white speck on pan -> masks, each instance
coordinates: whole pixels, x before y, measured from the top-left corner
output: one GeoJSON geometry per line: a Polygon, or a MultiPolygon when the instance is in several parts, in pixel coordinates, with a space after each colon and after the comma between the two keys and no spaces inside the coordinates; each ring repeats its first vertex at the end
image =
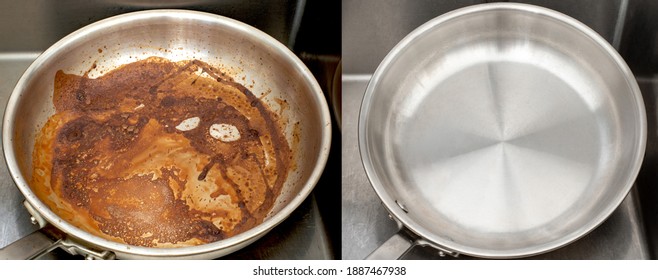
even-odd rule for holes
{"type": "Polygon", "coordinates": [[[209,132],[212,137],[219,140],[223,142],[230,142],[235,141],[240,139],[240,135],[239,130],[234,126],[229,124],[225,124],[214,124],[210,126],[209,132]]]}

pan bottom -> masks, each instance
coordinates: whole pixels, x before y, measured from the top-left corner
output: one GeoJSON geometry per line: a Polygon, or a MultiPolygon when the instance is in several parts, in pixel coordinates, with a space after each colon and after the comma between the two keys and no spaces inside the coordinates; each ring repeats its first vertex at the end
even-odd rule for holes
{"type": "Polygon", "coordinates": [[[472,240],[486,240],[488,246],[500,248],[517,245],[520,239],[555,239],[565,236],[566,232],[552,232],[546,228],[566,228],[553,225],[574,223],[578,224],[589,218],[582,209],[595,207],[597,193],[603,193],[604,176],[614,160],[604,149],[613,145],[616,129],[609,125],[610,114],[592,94],[595,88],[553,71],[546,65],[495,59],[477,62],[447,74],[444,80],[422,82],[418,85],[435,85],[424,88],[417,88],[399,104],[402,109],[392,114],[387,137],[390,157],[396,163],[392,169],[398,184],[408,188],[401,200],[414,205],[410,210],[422,213],[424,223],[437,227],[437,232],[472,240]]]}

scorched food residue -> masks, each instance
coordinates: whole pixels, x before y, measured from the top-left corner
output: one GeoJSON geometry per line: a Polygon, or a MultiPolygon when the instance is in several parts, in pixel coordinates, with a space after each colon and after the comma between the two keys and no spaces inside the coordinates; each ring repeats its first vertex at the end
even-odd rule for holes
{"type": "Polygon", "coordinates": [[[276,115],[246,88],[210,65],[198,60],[172,62],[162,58],[154,57],[122,66],[96,79],[57,71],[55,78],[55,91],[53,97],[56,112],[46,123],[37,138],[33,160],[32,186],[35,192],[55,213],[78,227],[104,238],[133,245],[152,247],[178,247],[214,242],[243,232],[261,223],[272,207],[286,179],[292,155],[276,115]]]}

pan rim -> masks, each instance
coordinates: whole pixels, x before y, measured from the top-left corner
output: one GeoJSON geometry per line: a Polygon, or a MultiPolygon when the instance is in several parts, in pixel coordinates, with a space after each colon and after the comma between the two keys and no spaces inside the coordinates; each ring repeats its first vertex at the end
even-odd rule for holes
{"type": "MultiPolygon", "coordinates": [[[[377,68],[369,82],[363,98],[359,114],[358,129],[359,149],[364,169],[373,189],[391,215],[404,226],[411,231],[437,247],[475,257],[496,258],[517,258],[535,255],[554,250],[569,244],[582,237],[593,230],[606,220],[623,201],[630,191],[640,170],[646,148],[647,123],[644,102],[638,85],[629,67],[613,47],[597,33],[589,27],[575,19],[556,11],[546,8],[533,5],[516,3],[489,3],[470,6],[448,12],[432,19],[414,30],[405,37],[390,51],[377,68]],[[483,249],[453,242],[423,227],[409,216],[406,212],[396,205],[395,200],[383,187],[382,175],[378,173],[373,164],[374,160],[370,152],[368,129],[368,117],[371,107],[370,101],[375,94],[375,88],[379,84],[383,74],[392,65],[399,53],[418,38],[434,27],[457,19],[463,16],[486,12],[503,10],[544,16],[573,28],[588,38],[594,41],[596,45],[602,49],[619,68],[619,72],[623,74],[627,86],[634,99],[635,111],[639,129],[638,134],[639,142],[635,143],[632,166],[624,185],[616,199],[588,223],[582,226],[580,230],[560,238],[554,242],[531,246],[522,249],[506,250],[483,249]]],[[[388,186],[394,189],[400,189],[395,186],[388,186]]]]}

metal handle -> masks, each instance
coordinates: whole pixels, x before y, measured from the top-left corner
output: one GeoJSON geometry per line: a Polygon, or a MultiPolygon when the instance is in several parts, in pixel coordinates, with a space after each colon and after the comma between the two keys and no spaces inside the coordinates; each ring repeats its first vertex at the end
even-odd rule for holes
{"type": "Polygon", "coordinates": [[[457,257],[461,254],[457,252],[451,251],[424,240],[404,227],[401,227],[397,233],[384,242],[381,246],[376,249],[365,258],[368,260],[381,260],[400,259],[404,256],[415,246],[430,246],[438,251],[439,256],[443,257],[448,256],[457,257]]]}
{"type": "MultiPolygon", "coordinates": [[[[397,224],[399,229],[398,232],[387,240],[379,247],[369,254],[366,258],[368,260],[381,260],[400,259],[410,251],[415,246],[430,246],[438,251],[439,256],[443,257],[447,255],[457,258],[459,256],[459,252],[455,252],[444,248],[428,241],[420,237],[408,229],[389,212],[389,218],[397,224]]],[[[396,203],[403,211],[408,212],[407,208],[400,202],[396,200],[396,203]]]]}
{"type": "Polygon", "coordinates": [[[50,245],[49,247],[45,248],[41,251],[34,254],[27,259],[39,259],[45,255],[49,253],[55,249],[60,248],[69,253],[73,255],[80,255],[84,256],[88,260],[105,260],[114,259],[115,255],[111,252],[107,251],[95,251],[85,247],[78,243],[70,239],[67,238],[58,240],[50,245]]]}
{"type": "Polygon", "coordinates": [[[52,240],[46,230],[39,230],[25,237],[24,237],[0,250],[0,260],[16,260],[25,259],[30,260],[42,258],[54,250],[60,248],[72,255],[80,255],[89,260],[105,260],[114,259],[115,255],[109,251],[96,251],[88,248],[68,238],[56,240],[52,240]]]}
{"type": "Polygon", "coordinates": [[[398,232],[387,240],[379,247],[369,255],[366,259],[371,260],[380,260],[399,259],[405,255],[409,250],[415,246],[417,239],[416,237],[411,235],[409,231],[405,228],[401,228],[398,232]]]}
{"type": "Polygon", "coordinates": [[[80,255],[90,260],[99,259],[115,259],[115,254],[109,251],[97,251],[89,248],[69,238],[63,233],[49,224],[39,214],[26,200],[24,204],[30,214],[32,215],[31,220],[33,224],[38,225],[40,229],[29,235],[20,239],[0,250],[0,259],[12,260],[23,259],[39,259],[56,249],[60,248],[72,255],[80,255]],[[49,236],[53,236],[56,240],[51,239],[49,236]]]}
{"type": "Polygon", "coordinates": [[[49,253],[58,248],[60,248],[73,255],[81,255],[89,260],[112,259],[116,258],[114,254],[108,251],[98,252],[87,248],[69,239],[60,239],[56,241],[49,238],[47,234],[40,230],[39,230],[9,245],[4,248],[0,249],[0,260],[15,260],[26,259],[28,260],[41,259],[49,253]]]}
{"type": "Polygon", "coordinates": [[[10,244],[4,248],[0,249],[0,259],[4,260],[8,260],[31,259],[32,256],[35,256],[42,252],[48,249],[53,244],[53,240],[40,231],[37,231],[33,233],[14,242],[10,244]]]}

